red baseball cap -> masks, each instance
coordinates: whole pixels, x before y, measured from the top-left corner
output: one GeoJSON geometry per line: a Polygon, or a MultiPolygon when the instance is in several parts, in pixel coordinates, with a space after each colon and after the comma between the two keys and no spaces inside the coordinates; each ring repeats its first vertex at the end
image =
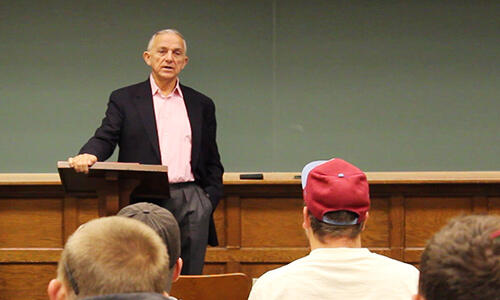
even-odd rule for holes
{"type": "Polygon", "coordinates": [[[315,161],[310,163],[305,166],[302,172],[302,177],[303,197],[308,209],[315,218],[326,223],[334,225],[351,225],[358,224],[364,221],[370,206],[369,188],[366,176],[359,168],[339,158],[335,158],[327,161],[315,161]],[[340,223],[325,217],[326,213],[336,211],[349,211],[359,216],[351,223],[340,223]]]}

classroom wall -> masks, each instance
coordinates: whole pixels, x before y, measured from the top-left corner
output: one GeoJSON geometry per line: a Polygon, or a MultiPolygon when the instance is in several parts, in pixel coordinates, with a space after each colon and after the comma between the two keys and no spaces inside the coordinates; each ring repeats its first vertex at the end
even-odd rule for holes
{"type": "Polygon", "coordinates": [[[500,117],[499,68],[500,4],[496,1],[287,1],[271,0],[249,1],[95,1],[49,1],[22,0],[0,2],[0,172],[56,172],[56,162],[75,154],[101,122],[111,90],[145,80],[150,72],[140,57],[152,33],[162,28],[178,28],[187,38],[190,61],[180,77],[182,82],[212,97],[217,107],[219,149],[227,171],[299,171],[308,161],[336,156],[351,161],[367,171],[500,170],[500,117]]]}

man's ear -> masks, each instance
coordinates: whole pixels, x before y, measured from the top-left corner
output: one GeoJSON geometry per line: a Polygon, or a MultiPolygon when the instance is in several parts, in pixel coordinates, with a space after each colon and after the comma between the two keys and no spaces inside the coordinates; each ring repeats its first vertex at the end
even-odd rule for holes
{"type": "Polygon", "coordinates": [[[186,56],[185,57],[183,64],[182,69],[184,69],[184,67],[188,64],[189,58],[190,57],[186,56]]]}
{"type": "Polygon", "coordinates": [[[50,300],[65,300],[67,297],[67,293],[66,288],[64,285],[60,280],[56,279],[52,279],[49,283],[49,284],[47,288],[47,292],[50,300]]]}
{"type": "Polygon", "coordinates": [[[366,226],[366,224],[369,218],[369,212],[366,212],[366,216],[364,221],[363,222],[362,229],[360,230],[364,231],[366,226]]]}
{"type": "Polygon", "coordinates": [[[303,209],[303,222],[302,227],[306,230],[311,227],[309,216],[309,214],[308,210],[306,206],[304,206],[303,209]]]}
{"type": "Polygon", "coordinates": [[[145,62],[148,66],[151,66],[151,62],[150,61],[151,55],[148,51],[144,51],[142,57],[143,55],[143,58],[145,62]]]}
{"type": "Polygon", "coordinates": [[[180,275],[182,269],[183,263],[183,262],[182,258],[179,257],[177,261],[175,267],[174,265],[174,270],[172,276],[172,282],[173,282],[177,281],[180,275]]]}

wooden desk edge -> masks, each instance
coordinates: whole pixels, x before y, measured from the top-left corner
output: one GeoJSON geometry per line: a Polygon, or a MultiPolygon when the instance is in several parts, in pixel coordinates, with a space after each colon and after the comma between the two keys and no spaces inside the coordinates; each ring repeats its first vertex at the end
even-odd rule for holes
{"type": "MultiPolygon", "coordinates": [[[[460,184],[464,183],[477,184],[500,183],[500,171],[479,171],[461,172],[451,171],[449,172],[367,172],[367,177],[370,184],[428,184],[439,183],[460,184]]],[[[239,175],[246,173],[232,172],[224,173],[224,185],[274,185],[278,184],[285,185],[295,185],[300,184],[300,179],[293,178],[300,173],[292,172],[262,172],[264,180],[245,180],[239,179],[239,175]]],[[[13,185],[61,185],[58,173],[0,173],[0,186],[13,185]]]]}

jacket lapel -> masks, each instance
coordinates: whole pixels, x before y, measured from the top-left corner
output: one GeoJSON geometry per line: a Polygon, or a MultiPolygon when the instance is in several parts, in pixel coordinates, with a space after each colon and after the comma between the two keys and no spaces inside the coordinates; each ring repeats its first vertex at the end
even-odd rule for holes
{"type": "Polygon", "coordinates": [[[182,91],[187,112],[190,123],[192,134],[191,166],[194,169],[198,162],[200,152],[201,138],[201,131],[202,117],[201,106],[198,102],[198,100],[191,91],[182,85],[179,85],[182,91]]]}
{"type": "Polygon", "coordinates": [[[154,150],[158,160],[161,165],[161,157],[156,123],[150,82],[149,79],[139,86],[136,93],[134,102],[136,106],[147,136],[152,144],[154,150]]]}

